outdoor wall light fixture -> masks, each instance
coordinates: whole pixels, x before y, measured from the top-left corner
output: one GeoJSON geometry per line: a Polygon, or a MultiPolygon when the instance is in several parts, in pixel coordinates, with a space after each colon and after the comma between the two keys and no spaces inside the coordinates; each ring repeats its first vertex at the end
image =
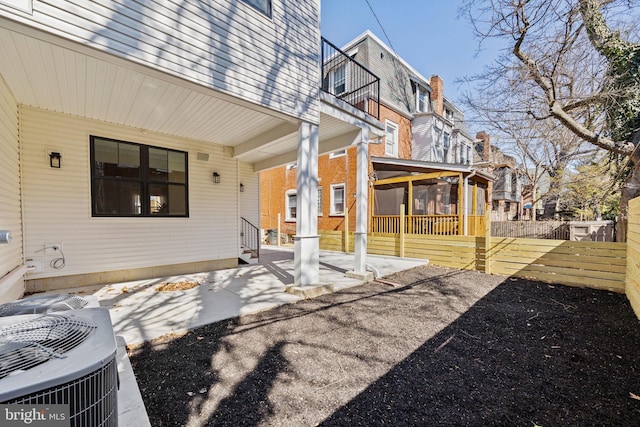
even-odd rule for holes
{"type": "Polygon", "coordinates": [[[50,163],[50,167],[53,168],[61,168],[61,153],[59,152],[51,152],[49,153],[50,163]]]}
{"type": "Polygon", "coordinates": [[[245,187],[243,183],[240,183],[239,190],[240,192],[244,192],[245,191],[245,187]]]}
{"type": "Polygon", "coordinates": [[[219,184],[221,181],[221,175],[217,172],[213,172],[213,181],[215,184],[219,184]]]}

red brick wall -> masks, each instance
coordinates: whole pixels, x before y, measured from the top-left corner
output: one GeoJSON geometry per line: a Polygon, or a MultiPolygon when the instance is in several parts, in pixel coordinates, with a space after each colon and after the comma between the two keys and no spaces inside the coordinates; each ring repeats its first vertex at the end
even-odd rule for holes
{"type": "Polygon", "coordinates": [[[289,234],[295,234],[295,223],[286,223],[285,199],[287,190],[296,190],[296,173],[297,169],[288,169],[284,166],[260,172],[260,192],[261,222],[260,227],[264,229],[277,228],[277,214],[281,213],[281,232],[289,234]]]}
{"type": "MultiPolygon", "coordinates": [[[[411,127],[411,120],[399,114],[383,105],[380,105],[380,120],[384,125],[387,119],[398,125],[398,139],[399,143],[398,152],[398,158],[405,159],[411,159],[411,144],[412,140],[411,127]]],[[[384,138],[380,144],[369,144],[369,152],[370,156],[381,157],[386,157],[384,140],[384,138]]]]}

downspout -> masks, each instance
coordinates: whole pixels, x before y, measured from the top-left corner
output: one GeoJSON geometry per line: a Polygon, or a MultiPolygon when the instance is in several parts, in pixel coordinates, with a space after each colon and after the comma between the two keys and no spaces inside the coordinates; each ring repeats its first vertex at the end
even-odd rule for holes
{"type": "Polygon", "coordinates": [[[472,173],[465,177],[464,182],[464,203],[463,210],[464,208],[463,214],[464,222],[463,226],[464,230],[464,236],[468,236],[468,195],[469,179],[475,176],[478,171],[474,169],[472,173]]]}

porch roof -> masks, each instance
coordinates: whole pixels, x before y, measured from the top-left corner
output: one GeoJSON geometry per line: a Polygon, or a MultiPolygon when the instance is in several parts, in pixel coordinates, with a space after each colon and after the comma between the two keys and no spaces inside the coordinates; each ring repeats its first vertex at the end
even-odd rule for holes
{"type": "Polygon", "coordinates": [[[441,163],[423,161],[408,159],[402,159],[372,156],[371,160],[374,170],[387,172],[391,173],[395,172],[408,173],[418,173],[441,172],[439,171],[462,173],[464,177],[473,174],[479,178],[488,182],[496,180],[496,177],[486,172],[468,165],[447,164],[441,163]]]}

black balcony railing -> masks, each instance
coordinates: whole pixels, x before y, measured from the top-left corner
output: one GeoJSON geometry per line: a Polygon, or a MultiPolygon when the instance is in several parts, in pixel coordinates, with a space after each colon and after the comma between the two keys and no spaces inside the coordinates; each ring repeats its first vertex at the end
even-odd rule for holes
{"type": "Polygon", "coordinates": [[[379,96],[380,88],[380,79],[357,61],[324,38],[323,37],[321,49],[322,55],[322,90],[366,113],[376,118],[380,116],[379,96]]]}

